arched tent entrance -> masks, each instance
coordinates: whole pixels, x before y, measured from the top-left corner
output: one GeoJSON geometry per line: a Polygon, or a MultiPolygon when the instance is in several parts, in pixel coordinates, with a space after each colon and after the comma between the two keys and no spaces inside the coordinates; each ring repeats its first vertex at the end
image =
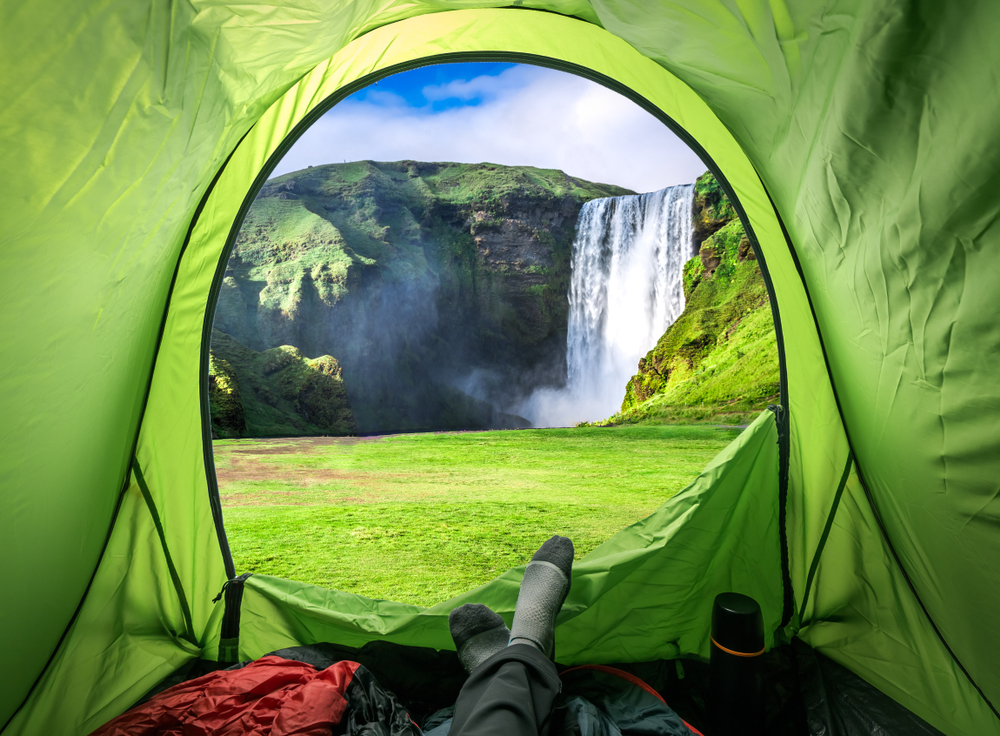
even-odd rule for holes
{"type": "MultiPolygon", "coordinates": [[[[15,58],[22,45],[53,32],[47,67],[26,51],[18,64],[29,84],[1,119],[20,139],[21,150],[4,153],[8,171],[25,171],[27,198],[7,223],[8,263],[42,282],[37,293],[11,287],[3,318],[15,345],[29,345],[29,365],[50,371],[59,350],[74,352],[78,377],[48,394],[17,369],[4,372],[3,387],[18,434],[4,450],[14,487],[3,543],[9,560],[3,650],[22,666],[0,698],[4,734],[85,733],[120,712],[162,677],[192,658],[220,652],[224,607],[211,601],[233,571],[220,536],[201,386],[211,295],[250,186],[291,134],[330,99],[377,75],[436,60],[515,58],[571,69],[623,90],[686,132],[715,163],[742,208],[769,274],[782,329],[784,411],[765,414],[688,489],[653,516],[616,536],[579,563],[558,631],[561,662],[600,662],[708,655],[708,610],[714,593],[730,588],[754,595],[763,605],[769,645],[796,633],[947,733],[999,733],[1000,635],[990,623],[1000,601],[996,580],[998,443],[995,357],[1000,343],[989,306],[1000,277],[996,197],[997,161],[977,148],[997,139],[988,60],[962,50],[959,41],[998,27],[998,13],[859,3],[833,10],[772,2],[737,11],[724,4],[638,4],[556,3],[545,13],[513,8],[420,13],[454,6],[320,9],[140,8],[22,11],[22,25],[43,29],[7,45],[15,58]],[[46,447],[62,435],[63,454],[53,461],[46,447]]],[[[256,656],[282,645],[325,640],[357,645],[373,638],[448,649],[447,604],[425,610],[254,576],[244,586],[239,655],[256,656]]],[[[513,606],[519,574],[509,572],[475,595],[503,613],[513,606]]]]}

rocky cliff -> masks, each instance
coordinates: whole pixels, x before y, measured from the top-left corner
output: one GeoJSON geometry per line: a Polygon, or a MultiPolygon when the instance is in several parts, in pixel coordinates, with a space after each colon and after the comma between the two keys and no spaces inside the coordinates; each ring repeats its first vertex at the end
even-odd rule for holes
{"type": "Polygon", "coordinates": [[[360,432],[526,425],[525,421],[494,409],[513,405],[540,385],[559,386],[565,379],[567,295],[572,241],[579,209],[589,199],[630,193],[622,188],[582,181],[555,170],[476,164],[366,161],[313,167],[267,181],[248,214],[227,267],[214,326],[255,352],[292,344],[307,355],[333,355],[343,369],[344,382],[360,432]]]}
{"type": "Polygon", "coordinates": [[[777,348],[767,291],[752,248],[733,207],[712,175],[707,173],[696,181],[694,209],[694,236],[700,252],[684,266],[685,310],[647,355],[639,361],[637,374],[628,382],[620,413],[605,421],[610,424],[650,421],[708,421],[742,423],[751,419],[768,404],[778,401],[779,387],[777,348]]]}

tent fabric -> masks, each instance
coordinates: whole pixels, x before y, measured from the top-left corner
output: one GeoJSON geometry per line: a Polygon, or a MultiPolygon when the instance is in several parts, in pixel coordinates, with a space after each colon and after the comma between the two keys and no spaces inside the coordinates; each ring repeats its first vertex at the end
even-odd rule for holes
{"type": "Polygon", "coordinates": [[[890,733],[900,736],[940,736],[941,732],[920,719],[911,712],[847,669],[818,654],[797,640],[793,642],[800,679],[806,728],[810,734],[827,732],[839,736],[867,736],[890,733]]]}
{"type": "MultiPolygon", "coordinates": [[[[637,581],[630,600],[686,599],[698,578],[656,588],[677,568],[716,570],[711,580],[757,591],[778,639],[797,634],[947,734],[1000,733],[1000,630],[990,624],[999,606],[1000,390],[995,295],[1000,277],[998,80],[1000,8],[995,2],[935,3],[928,0],[543,0],[497,10],[478,0],[405,0],[228,4],[214,0],[175,4],[114,1],[27,3],[0,9],[0,113],[3,219],[0,229],[0,383],[7,422],[0,454],[7,512],[0,519],[4,556],[0,648],[23,668],[0,691],[0,726],[6,733],[85,733],[120,712],[146,687],[194,657],[216,655],[222,613],[210,601],[234,570],[218,537],[199,393],[203,340],[215,274],[250,187],[288,136],[329,98],[381,73],[436,60],[486,57],[531,60],[586,74],[633,96],[698,145],[738,203],[771,283],[783,363],[783,421],[761,420],[710,472],[736,464],[760,483],[703,476],[658,519],[667,526],[623,533],[629,550],[603,546],[584,562],[615,561],[604,577],[592,567],[559,628],[571,661],[589,647],[600,657],[628,647],[631,657],[645,657],[653,632],[608,621],[613,593],[600,580],[637,581]],[[701,546],[723,539],[719,528],[695,530],[693,519],[724,523],[712,509],[715,483],[730,500],[737,485],[769,511],[741,512],[723,547],[683,547],[669,540],[694,534],[701,546]],[[767,473],[754,460],[761,433],[779,433],[782,445],[767,473]],[[660,543],[657,574],[639,575],[625,561],[660,543]],[[694,494],[688,517],[674,516],[694,494]],[[749,559],[768,569],[740,568],[749,559]]],[[[351,642],[386,636],[450,646],[438,616],[253,576],[244,599],[245,647],[260,648],[268,638],[305,643],[315,627],[335,629],[351,642]],[[335,605],[333,619],[313,608],[335,605]]],[[[671,624],[678,641],[656,642],[658,656],[697,651],[707,623],[691,618],[671,624]]],[[[490,602],[507,601],[517,573],[487,586],[490,602]]],[[[696,615],[679,602],[674,615],[696,615]]]]}

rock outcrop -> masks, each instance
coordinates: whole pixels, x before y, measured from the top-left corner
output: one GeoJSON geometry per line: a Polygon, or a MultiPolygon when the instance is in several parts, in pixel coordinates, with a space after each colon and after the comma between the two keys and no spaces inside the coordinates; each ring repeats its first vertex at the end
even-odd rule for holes
{"type": "Polygon", "coordinates": [[[208,384],[210,408],[213,428],[213,436],[222,437],[239,437],[244,435],[247,431],[244,407],[239,387],[239,381],[235,371],[229,362],[210,351],[208,384]]]}
{"type": "Polygon", "coordinates": [[[319,435],[340,436],[357,434],[357,427],[344,384],[341,368],[337,360],[327,355],[313,359],[305,358],[297,347],[284,345],[260,352],[252,350],[226,334],[214,330],[210,356],[209,395],[214,432],[217,437],[319,435]]]}
{"type": "Polygon", "coordinates": [[[738,219],[737,213],[716,179],[709,171],[696,180],[695,185],[693,215],[693,242],[696,249],[716,232],[731,222],[738,219]]]}

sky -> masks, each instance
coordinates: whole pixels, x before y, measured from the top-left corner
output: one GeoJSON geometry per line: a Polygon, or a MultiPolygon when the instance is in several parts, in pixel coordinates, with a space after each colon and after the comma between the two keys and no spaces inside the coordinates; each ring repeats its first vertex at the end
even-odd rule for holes
{"type": "Polygon", "coordinates": [[[595,83],[567,73],[525,65],[494,63],[464,63],[428,66],[388,77],[337,104],[303,134],[274,170],[274,176],[321,164],[370,159],[381,161],[411,160],[524,165],[556,169],[590,181],[619,185],[640,193],[691,182],[707,169],[695,154],[664,125],[626,98],[595,83]]]}

